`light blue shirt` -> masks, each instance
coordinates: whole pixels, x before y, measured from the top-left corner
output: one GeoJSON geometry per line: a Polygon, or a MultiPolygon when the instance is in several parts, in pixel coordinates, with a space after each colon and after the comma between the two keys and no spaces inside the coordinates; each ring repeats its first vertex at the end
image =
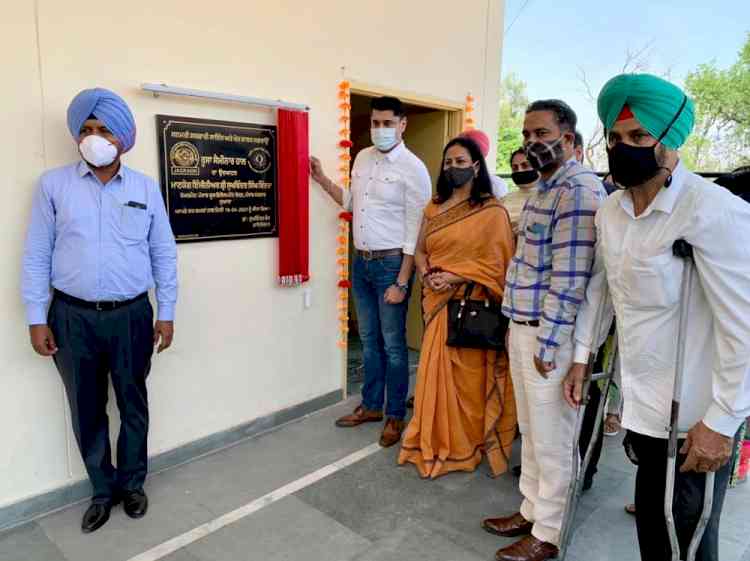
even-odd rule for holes
{"type": "Polygon", "coordinates": [[[158,185],[153,179],[123,165],[115,176],[105,186],[83,161],[43,173],[33,202],[23,261],[22,289],[29,325],[46,324],[50,292],[50,286],[73,297],[88,301],[120,301],[134,298],[155,286],[159,320],[173,321],[177,294],[176,245],[158,185]]]}

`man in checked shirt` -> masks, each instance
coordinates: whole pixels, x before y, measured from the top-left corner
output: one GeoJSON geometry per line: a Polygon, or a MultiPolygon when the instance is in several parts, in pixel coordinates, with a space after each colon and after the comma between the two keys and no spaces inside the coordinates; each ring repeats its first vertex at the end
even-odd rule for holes
{"type": "Polygon", "coordinates": [[[517,252],[507,273],[503,311],[511,320],[507,342],[522,442],[522,468],[520,487],[524,500],[518,513],[508,517],[484,520],[483,526],[488,532],[505,537],[524,536],[521,540],[497,552],[497,561],[540,561],[557,556],[567,490],[572,473],[572,451],[576,412],[565,403],[562,382],[573,359],[573,330],[592,267],[596,234],[594,220],[597,209],[606,196],[602,183],[593,172],[573,159],[574,141],[577,117],[567,104],[559,100],[543,100],[532,103],[526,110],[523,133],[525,151],[530,164],[541,173],[538,188],[527,202],[520,218],[517,252]]]}

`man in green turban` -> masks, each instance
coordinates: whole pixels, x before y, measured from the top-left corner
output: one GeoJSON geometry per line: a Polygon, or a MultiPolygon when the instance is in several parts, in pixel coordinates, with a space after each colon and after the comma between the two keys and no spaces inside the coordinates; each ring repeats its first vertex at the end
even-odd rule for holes
{"type": "Polygon", "coordinates": [[[610,173],[621,188],[605,201],[596,216],[597,239],[594,267],[576,323],[574,363],[564,382],[565,399],[575,408],[580,403],[581,385],[590,349],[597,348],[606,333],[595,333],[596,310],[602,305],[607,319],[615,309],[624,400],[623,426],[628,430],[625,445],[631,459],[637,460],[636,507],[638,537],[643,561],[669,560],[671,549],[663,512],[667,459],[667,443],[678,346],[684,346],[683,390],[677,429],[683,436],[679,442],[673,510],[681,553],[684,557],[702,508],[706,472],[715,472],[714,508],[696,557],[699,561],[718,561],[718,524],[728,481],[733,439],[750,411],[750,267],[750,206],[724,189],[692,173],[681,163],[678,151],[690,134],[694,121],[694,104],[680,88],[654,75],[634,74],[616,76],[603,87],[598,100],[598,112],[605,129],[610,173]],[[698,277],[687,294],[680,294],[685,261],[673,255],[673,243],[683,239],[691,245],[698,277]],[[690,304],[685,333],[679,338],[680,301],[688,297],[690,304]]]}

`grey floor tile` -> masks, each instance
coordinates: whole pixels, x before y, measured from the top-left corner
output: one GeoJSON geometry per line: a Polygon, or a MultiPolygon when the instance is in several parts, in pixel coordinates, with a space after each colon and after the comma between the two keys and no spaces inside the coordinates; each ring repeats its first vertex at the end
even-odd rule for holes
{"type": "Polygon", "coordinates": [[[296,494],[299,498],[355,531],[370,539],[378,539],[395,530],[402,519],[429,510],[441,496],[446,496],[450,493],[430,480],[421,480],[412,466],[396,467],[397,447],[393,447],[336,473],[296,494]]]}
{"type": "Polygon", "coordinates": [[[487,557],[479,555],[466,549],[452,540],[450,536],[436,531],[412,520],[405,520],[397,530],[375,542],[363,552],[350,559],[354,561],[422,561],[426,559],[433,561],[485,561],[487,557]]]}
{"type": "Polygon", "coordinates": [[[218,516],[241,506],[267,493],[377,441],[382,425],[375,423],[347,429],[334,427],[334,419],[351,411],[357,403],[350,400],[347,404],[331,408],[323,414],[312,416],[299,423],[291,424],[278,431],[271,432],[216,454],[201,459],[177,469],[161,473],[151,479],[152,486],[159,486],[165,481],[174,486],[182,488],[218,516]]]}
{"type": "Polygon", "coordinates": [[[598,508],[586,519],[578,525],[572,538],[567,558],[579,561],[640,561],[634,518],[625,513],[619,501],[608,501],[598,508]]]}
{"type": "Polygon", "coordinates": [[[208,561],[189,552],[185,549],[181,549],[174,553],[160,559],[159,561],[208,561]]]}
{"type": "Polygon", "coordinates": [[[722,536],[719,543],[719,553],[722,561],[741,561],[747,549],[748,545],[745,540],[740,540],[724,537],[723,532],[720,532],[722,536]]]}
{"type": "Polygon", "coordinates": [[[288,497],[263,509],[257,513],[220,530],[187,548],[188,552],[202,559],[213,561],[277,561],[303,558],[308,561],[332,561],[349,559],[370,547],[370,542],[319,511],[293,497],[288,497]]]}
{"type": "Polygon", "coordinates": [[[48,538],[38,524],[30,523],[0,534],[0,561],[20,561],[24,560],[43,561],[67,561],[60,549],[48,538]]]}
{"type": "Polygon", "coordinates": [[[448,474],[436,480],[422,480],[413,466],[394,467],[398,451],[391,449],[383,453],[375,455],[300,492],[296,495],[353,530],[374,541],[385,539],[400,529],[405,521],[417,522],[423,527],[444,536],[462,547],[484,554],[492,553],[505,542],[482,531],[480,525],[482,518],[499,513],[513,513],[520,503],[520,496],[517,491],[517,480],[508,474],[493,480],[477,471],[473,474],[448,474]]]}
{"type": "Polygon", "coordinates": [[[150,504],[147,516],[139,520],[133,520],[127,517],[120,506],[114,508],[110,519],[106,525],[92,534],[83,534],[80,529],[81,518],[88,504],[80,504],[40,520],[39,524],[50,539],[54,542],[70,561],[123,561],[131,557],[214,518],[214,514],[196,502],[191,494],[186,494],[182,488],[166,485],[152,485],[149,481],[146,486],[150,504]]]}

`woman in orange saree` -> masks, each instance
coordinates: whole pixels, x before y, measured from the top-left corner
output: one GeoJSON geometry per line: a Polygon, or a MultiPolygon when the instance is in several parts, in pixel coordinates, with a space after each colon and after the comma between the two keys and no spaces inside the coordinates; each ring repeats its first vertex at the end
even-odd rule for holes
{"type": "Polygon", "coordinates": [[[436,197],[426,208],[415,258],[418,270],[423,279],[423,308],[425,328],[418,372],[413,416],[405,432],[398,464],[413,463],[422,477],[434,478],[452,471],[473,471],[485,455],[494,476],[508,470],[508,458],[516,430],[516,416],[512,385],[506,352],[502,351],[447,347],[446,342],[448,331],[448,301],[463,296],[467,281],[477,283],[471,298],[482,300],[488,297],[498,301],[502,299],[506,269],[514,252],[514,240],[507,211],[491,194],[489,175],[478,147],[471,140],[456,138],[446,146],[436,197]]]}

